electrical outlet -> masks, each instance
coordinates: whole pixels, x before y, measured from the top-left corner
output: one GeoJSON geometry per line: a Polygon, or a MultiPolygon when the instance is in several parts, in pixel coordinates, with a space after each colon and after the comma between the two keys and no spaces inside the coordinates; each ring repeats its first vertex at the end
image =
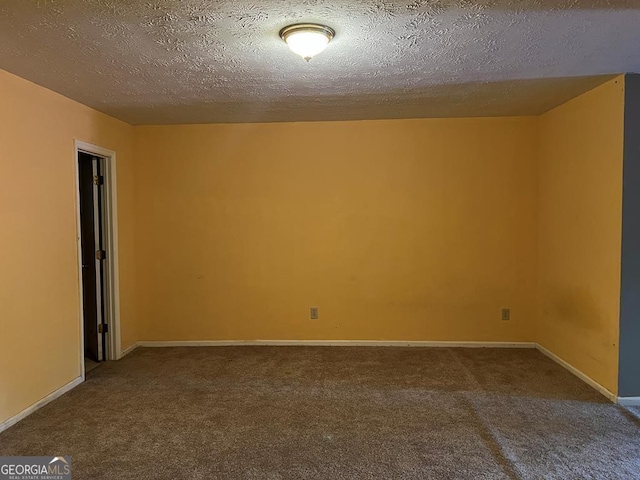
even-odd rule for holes
{"type": "Polygon", "coordinates": [[[318,311],[318,307],[310,307],[310,319],[314,320],[318,319],[318,315],[319,315],[318,311]]]}
{"type": "Polygon", "coordinates": [[[501,320],[504,321],[509,321],[510,319],[510,308],[503,308],[501,311],[501,320]]]}

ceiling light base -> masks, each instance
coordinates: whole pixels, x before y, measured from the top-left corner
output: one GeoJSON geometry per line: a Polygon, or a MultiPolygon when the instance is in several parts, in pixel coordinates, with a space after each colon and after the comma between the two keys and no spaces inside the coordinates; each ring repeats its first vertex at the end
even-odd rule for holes
{"type": "Polygon", "coordinates": [[[335,35],[335,31],[331,28],[325,25],[306,23],[289,25],[280,31],[280,36],[293,52],[299,55],[309,63],[312,57],[323,51],[335,35]]]}

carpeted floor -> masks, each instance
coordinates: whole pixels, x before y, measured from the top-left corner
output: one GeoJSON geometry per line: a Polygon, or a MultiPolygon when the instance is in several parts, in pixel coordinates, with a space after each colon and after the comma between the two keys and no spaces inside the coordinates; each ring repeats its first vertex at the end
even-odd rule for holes
{"type": "Polygon", "coordinates": [[[194,348],[138,349],[121,361],[108,363],[90,373],[85,383],[0,435],[0,455],[72,455],[75,479],[473,479],[640,479],[640,410],[626,410],[615,405],[535,350],[326,347],[218,347],[194,348]]]}
{"type": "Polygon", "coordinates": [[[85,360],[85,372],[88,373],[102,365],[102,363],[98,362],[95,361],[89,358],[85,357],[84,362],[85,360]]]}

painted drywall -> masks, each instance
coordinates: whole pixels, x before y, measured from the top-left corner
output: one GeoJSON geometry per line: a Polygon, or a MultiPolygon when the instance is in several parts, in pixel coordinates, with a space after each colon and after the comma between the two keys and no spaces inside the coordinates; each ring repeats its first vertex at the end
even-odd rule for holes
{"type": "Polygon", "coordinates": [[[618,340],[619,330],[623,141],[624,107],[624,76],[611,81],[539,117],[539,236],[538,251],[539,309],[536,336],[537,342],[615,394],[618,387],[618,340]]]}
{"type": "Polygon", "coordinates": [[[10,418],[80,375],[80,311],[76,213],[76,188],[74,152],[74,138],[117,151],[117,169],[122,337],[123,348],[137,340],[133,315],[133,214],[132,127],[39,86],[0,70],[0,222],[0,407],[0,422],[10,418]]]}
{"type": "Polygon", "coordinates": [[[0,70],[0,223],[0,334],[0,423],[80,375],[80,323],[73,140],[78,139],[117,151],[122,348],[140,340],[350,340],[536,341],[612,391],[616,393],[621,214],[623,83],[622,77],[538,118],[457,119],[145,127],[131,126],[0,70]],[[500,321],[500,308],[512,307],[512,320],[500,321]],[[308,307],[319,306],[320,319],[308,320],[308,307]]]}
{"type": "Polygon", "coordinates": [[[619,381],[619,397],[640,397],[640,187],[640,106],[640,75],[625,75],[625,114],[624,137],[623,194],[622,252],[620,331],[619,381]]]}
{"type": "Polygon", "coordinates": [[[506,118],[136,127],[136,269],[142,340],[354,339],[359,340],[531,341],[535,313],[536,203],[536,120],[532,118],[506,118]],[[501,322],[500,307],[512,308],[512,320],[501,322]],[[309,306],[319,306],[319,320],[309,320],[309,306]]]}

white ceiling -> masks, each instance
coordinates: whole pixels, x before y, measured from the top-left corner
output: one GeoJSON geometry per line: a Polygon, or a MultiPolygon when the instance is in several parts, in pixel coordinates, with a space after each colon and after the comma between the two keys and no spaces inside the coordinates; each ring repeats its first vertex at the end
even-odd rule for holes
{"type": "Polygon", "coordinates": [[[0,67],[133,124],[151,124],[510,115],[539,114],[605,81],[606,75],[640,70],[640,0],[362,0],[358,1],[270,0],[235,1],[193,0],[0,0],[0,67]],[[337,36],[324,52],[307,63],[289,51],[277,35],[282,26],[310,20],[334,27],[337,36]]]}

